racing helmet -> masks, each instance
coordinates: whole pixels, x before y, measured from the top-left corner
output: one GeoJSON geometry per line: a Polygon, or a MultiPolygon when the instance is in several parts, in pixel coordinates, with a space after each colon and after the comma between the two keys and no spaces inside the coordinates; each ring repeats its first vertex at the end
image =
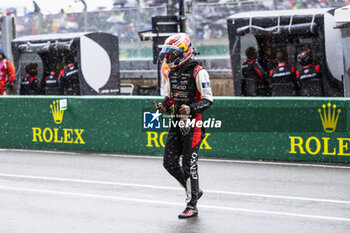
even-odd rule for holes
{"type": "Polygon", "coordinates": [[[37,71],[38,64],[36,63],[30,63],[26,65],[25,68],[26,73],[32,75],[32,76],[36,76],[38,72],[37,71]]]}
{"type": "Polygon", "coordinates": [[[192,45],[191,41],[189,37],[186,33],[177,33],[167,38],[164,44],[160,53],[160,57],[165,57],[165,61],[167,65],[168,65],[170,69],[175,69],[180,67],[186,63],[188,61],[189,61],[194,54],[194,49],[192,45]],[[173,54],[177,57],[173,58],[170,58],[170,54],[173,54]]]}
{"type": "Polygon", "coordinates": [[[305,49],[303,52],[298,55],[297,59],[299,63],[303,66],[304,66],[308,65],[312,63],[312,57],[311,53],[309,49],[305,49]]]}

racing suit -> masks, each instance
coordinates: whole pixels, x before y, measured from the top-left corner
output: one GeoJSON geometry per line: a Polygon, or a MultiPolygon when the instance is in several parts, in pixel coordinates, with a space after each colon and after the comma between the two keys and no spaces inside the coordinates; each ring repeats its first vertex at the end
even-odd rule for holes
{"type": "Polygon", "coordinates": [[[184,187],[187,193],[187,204],[195,207],[199,196],[199,182],[197,166],[198,156],[198,152],[201,142],[205,135],[203,127],[197,127],[197,124],[192,127],[181,127],[178,123],[182,121],[186,122],[191,120],[202,121],[202,112],[210,107],[213,102],[210,80],[207,71],[198,65],[198,61],[190,60],[183,66],[175,70],[171,70],[169,74],[168,94],[161,103],[168,112],[172,105],[174,105],[172,123],[167,138],[166,142],[163,165],[168,172],[177,179],[180,184],[184,187]],[[186,116],[180,116],[178,111],[183,104],[190,106],[190,114],[186,116]],[[181,154],[183,156],[182,161],[182,165],[179,163],[181,154]]]}
{"type": "Polygon", "coordinates": [[[242,70],[243,78],[252,79],[256,80],[255,81],[256,87],[256,95],[261,96],[266,96],[268,93],[268,85],[266,79],[266,73],[262,67],[257,60],[258,59],[247,59],[243,62],[242,66],[242,70]]]}

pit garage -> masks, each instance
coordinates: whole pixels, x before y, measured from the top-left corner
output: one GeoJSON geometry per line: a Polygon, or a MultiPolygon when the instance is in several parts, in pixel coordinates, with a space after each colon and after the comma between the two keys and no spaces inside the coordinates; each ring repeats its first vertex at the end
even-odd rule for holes
{"type": "MultiPolygon", "coordinates": [[[[99,32],[91,32],[87,33],[53,34],[28,36],[17,38],[12,41],[12,47],[14,62],[17,72],[18,79],[25,77],[25,66],[30,63],[38,63],[38,73],[37,77],[42,83],[44,78],[49,75],[52,70],[59,68],[60,69],[66,65],[68,57],[73,57],[78,67],[80,95],[115,95],[120,93],[120,86],[118,38],[111,34],[99,32]]],[[[16,83],[17,94],[20,92],[20,82],[16,83]]]]}
{"type": "MultiPolygon", "coordinates": [[[[321,79],[315,80],[310,80],[310,86],[313,90],[304,95],[311,96],[344,96],[344,77],[343,42],[341,38],[341,32],[339,28],[334,28],[334,9],[325,9],[286,10],[278,11],[246,12],[236,14],[231,16],[227,19],[230,47],[230,54],[235,96],[254,95],[254,80],[245,80],[242,76],[241,66],[245,57],[244,52],[247,47],[254,46],[258,51],[258,60],[266,72],[276,66],[275,57],[275,53],[277,49],[284,50],[288,55],[288,65],[295,66],[297,70],[300,66],[297,61],[297,55],[305,49],[311,50],[314,63],[320,65],[321,79]]],[[[283,87],[279,87],[287,95],[294,95],[289,89],[283,87]]],[[[303,95],[303,89],[300,94],[303,95]]]]}

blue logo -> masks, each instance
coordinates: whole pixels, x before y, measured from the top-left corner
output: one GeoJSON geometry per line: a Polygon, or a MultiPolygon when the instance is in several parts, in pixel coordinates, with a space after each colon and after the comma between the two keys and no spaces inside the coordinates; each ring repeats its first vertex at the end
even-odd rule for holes
{"type": "Polygon", "coordinates": [[[144,112],[143,115],[143,128],[146,129],[160,129],[161,125],[161,123],[160,118],[161,114],[157,109],[157,112],[144,112]]]}
{"type": "Polygon", "coordinates": [[[210,82],[203,82],[202,84],[202,88],[211,88],[211,86],[210,82]]]}

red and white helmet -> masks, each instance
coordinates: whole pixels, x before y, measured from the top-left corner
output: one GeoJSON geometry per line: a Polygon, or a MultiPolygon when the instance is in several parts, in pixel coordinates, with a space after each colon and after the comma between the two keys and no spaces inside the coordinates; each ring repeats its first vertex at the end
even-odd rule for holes
{"type": "Polygon", "coordinates": [[[192,45],[191,41],[189,37],[186,33],[177,33],[167,38],[164,44],[160,53],[161,56],[165,56],[165,61],[169,67],[171,69],[175,69],[182,66],[184,64],[188,61],[190,60],[193,55],[194,49],[192,45]],[[169,54],[173,54],[176,55],[176,58],[170,58],[169,54]]]}

